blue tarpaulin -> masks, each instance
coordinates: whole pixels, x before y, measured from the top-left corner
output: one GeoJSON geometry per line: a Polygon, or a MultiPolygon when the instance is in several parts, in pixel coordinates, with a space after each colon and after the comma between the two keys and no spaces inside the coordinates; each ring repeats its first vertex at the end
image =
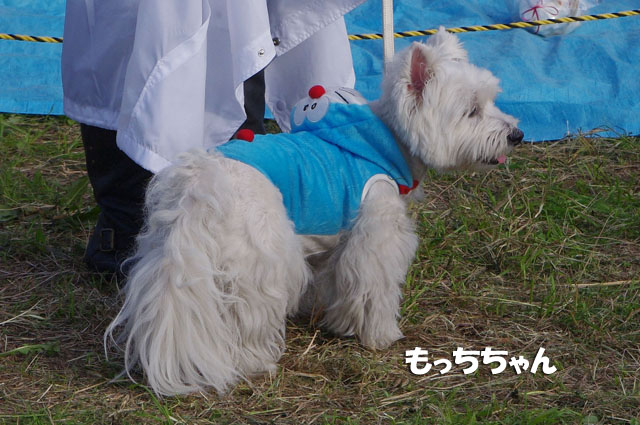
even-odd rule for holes
{"type": "MultiPolygon", "coordinates": [[[[584,132],[599,127],[610,128],[612,133],[640,134],[640,16],[585,22],[568,35],[544,38],[524,30],[511,30],[463,33],[458,35],[469,53],[470,61],[493,72],[501,81],[502,92],[496,101],[500,108],[520,119],[526,140],[552,140],[561,138],[570,133],[584,132]]],[[[441,25],[453,27],[513,22],[520,19],[510,6],[515,1],[485,0],[396,0],[394,6],[395,31],[401,31],[437,28],[441,25]]],[[[377,96],[382,66],[382,41],[353,41],[352,48],[358,76],[357,87],[369,100],[377,96]]],[[[349,33],[371,33],[371,22],[379,24],[377,32],[381,32],[381,0],[370,0],[348,15],[349,33]]],[[[588,10],[589,15],[636,9],[640,6],[639,0],[603,0],[600,4],[588,10]]],[[[406,38],[395,41],[397,50],[424,38],[406,38]]]]}
{"type": "MultiPolygon", "coordinates": [[[[488,68],[500,79],[503,90],[496,103],[505,111],[519,118],[527,140],[549,140],[561,138],[567,134],[603,126],[617,133],[640,134],[640,16],[582,23],[574,32],[564,36],[543,38],[524,30],[476,32],[459,34],[473,63],[488,68]]],[[[61,45],[0,40],[0,112],[62,114],[62,92],[60,80],[60,64],[61,45]]],[[[511,22],[518,19],[508,1],[481,0],[395,0],[395,31],[478,25],[511,22]]],[[[0,0],[0,33],[63,36],[64,0],[0,0]]],[[[356,88],[368,99],[377,98],[382,67],[382,41],[352,41],[352,48],[357,78],[356,88]]],[[[370,0],[346,16],[350,34],[381,32],[381,0],[370,0]]],[[[613,12],[638,8],[638,0],[604,0],[597,6],[588,13],[613,12]]],[[[396,39],[397,50],[425,37],[396,39]]]]}
{"type": "MultiPolygon", "coordinates": [[[[0,40],[0,112],[39,114],[63,114],[60,60],[62,49],[62,44],[41,43],[6,40],[0,40]]],[[[63,37],[65,3],[65,0],[0,0],[0,33],[63,37]]]]}

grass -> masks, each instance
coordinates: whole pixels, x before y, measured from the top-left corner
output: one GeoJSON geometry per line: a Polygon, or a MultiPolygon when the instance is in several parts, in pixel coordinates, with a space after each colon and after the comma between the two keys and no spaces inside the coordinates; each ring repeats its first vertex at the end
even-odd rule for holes
{"type": "Polygon", "coordinates": [[[353,339],[337,339],[301,320],[292,320],[288,327],[286,352],[275,375],[256,378],[221,397],[213,393],[158,399],[143,384],[116,378],[122,366],[121,357],[104,358],[101,335],[120,304],[116,282],[88,273],[80,258],[98,212],[86,177],[78,127],[67,119],[0,115],[0,424],[206,424],[210,423],[425,424],[640,424],[640,139],[623,136],[613,139],[576,137],[554,143],[526,144],[517,150],[507,165],[486,174],[430,175],[424,186],[425,198],[411,207],[422,240],[406,285],[400,325],[406,337],[385,351],[367,351],[353,339]],[[429,350],[430,359],[453,359],[452,351],[459,347],[474,351],[490,347],[532,360],[540,346],[558,369],[554,374],[517,373],[511,368],[492,376],[489,365],[481,365],[475,373],[464,376],[461,365],[454,365],[450,372],[441,376],[435,368],[424,376],[412,376],[404,363],[404,351],[418,346],[429,350]]]}

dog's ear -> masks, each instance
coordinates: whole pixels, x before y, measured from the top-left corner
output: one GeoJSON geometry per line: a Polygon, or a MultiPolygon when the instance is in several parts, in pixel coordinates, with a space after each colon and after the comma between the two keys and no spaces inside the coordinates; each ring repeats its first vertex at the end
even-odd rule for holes
{"type": "Polygon", "coordinates": [[[461,60],[468,61],[467,54],[459,40],[458,37],[453,34],[446,31],[445,27],[441,26],[436,34],[432,35],[428,40],[426,44],[439,50],[439,57],[451,60],[461,60]]]}
{"type": "Polygon", "coordinates": [[[421,43],[414,42],[411,47],[410,54],[410,83],[408,86],[409,92],[415,96],[420,102],[422,99],[424,87],[433,76],[433,70],[432,65],[429,59],[428,49],[421,43]]]}

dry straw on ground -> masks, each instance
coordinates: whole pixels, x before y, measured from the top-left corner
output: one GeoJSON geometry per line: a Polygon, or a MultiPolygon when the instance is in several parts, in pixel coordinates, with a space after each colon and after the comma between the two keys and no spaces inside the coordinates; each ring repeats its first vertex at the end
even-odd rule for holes
{"type": "Polygon", "coordinates": [[[66,120],[1,116],[0,129],[0,424],[248,423],[358,423],[494,423],[499,424],[584,423],[640,424],[640,139],[621,137],[610,139],[577,137],[557,142],[522,146],[507,165],[487,174],[430,176],[424,185],[425,197],[411,208],[423,240],[406,284],[401,327],[406,337],[387,350],[372,352],[351,339],[335,338],[302,319],[293,319],[288,325],[287,350],[275,375],[256,378],[221,397],[212,393],[157,400],[145,387],[123,379],[111,383],[123,365],[117,352],[107,361],[102,350],[102,333],[120,305],[116,282],[89,275],[80,259],[96,212],[86,180],[77,127],[66,120]],[[464,375],[459,365],[443,376],[435,370],[423,376],[412,376],[404,363],[404,351],[419,346],[429,350],[430,358],[451,358],[456,347],[478,350],[488,347],[531,358],[542,346],[558,370],[553,375],[516,373],[510,368],[496,376],[483,364],[473,375],[464,375]]]}

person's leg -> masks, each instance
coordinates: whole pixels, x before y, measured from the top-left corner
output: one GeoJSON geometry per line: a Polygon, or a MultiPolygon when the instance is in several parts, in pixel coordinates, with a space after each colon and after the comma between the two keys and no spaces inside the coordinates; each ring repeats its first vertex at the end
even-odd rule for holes
{"type": "Polygon", "coordinates": [[[256,74],[244,82],[244,92],[245,104],[244,106],[247,118],[240,128],[252,130],[256,134],[265,134],[266,130],[264,125],[265,105],[265,88],[264,71],[261,71],[256,74]]]}
{"type": "Polygon", "coordinates": [[[81,124],[81,132],[86,158],[87,170],[96,201],[101,211],[95,228],[88,242],[84,260],[90,268],[98,272],[121,273],[121,264],[130,253],[143,221],[143,210],[145,189],[152,173],[139,166],[116,146],[116,131],[81,124]]]}
{"type": "MultiPolygon", "coordinates": [[[[144,199],[147,183],[153,174],[138,165],[116,146],[116,131],[81,124],[81,133],[86,156],[87,170],[96,201],[101,210],[96,226],[88,242],[84,260],[91,269],[101,272],[120,273],[122,263],[131,252],[135,242],[135,238],[142,226],[144,199]]],[[[265,108],[265,91],[264,72],[260,71],[244,83],[246,120],[240,128],[252,130],[255,134],[265,134],[264,120],[265,108]]]]}

